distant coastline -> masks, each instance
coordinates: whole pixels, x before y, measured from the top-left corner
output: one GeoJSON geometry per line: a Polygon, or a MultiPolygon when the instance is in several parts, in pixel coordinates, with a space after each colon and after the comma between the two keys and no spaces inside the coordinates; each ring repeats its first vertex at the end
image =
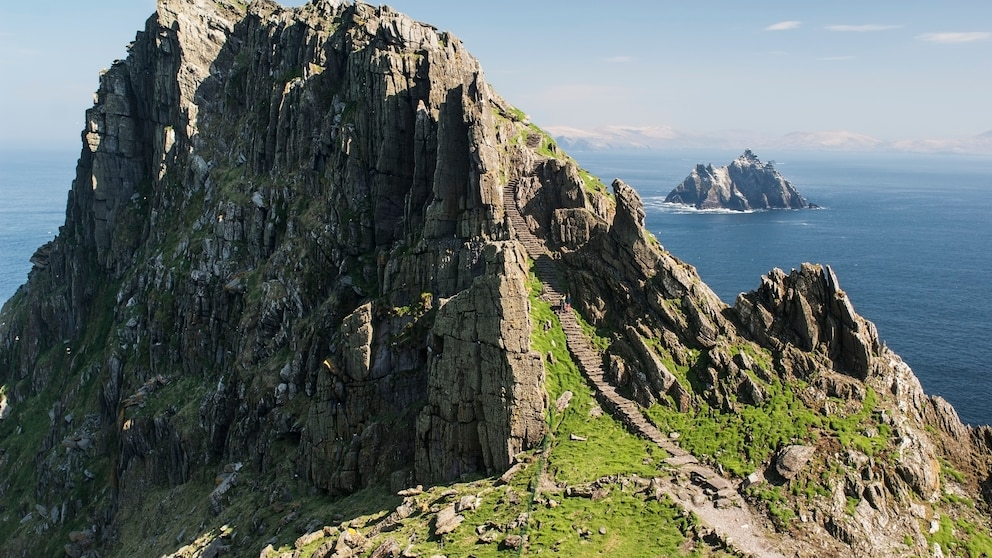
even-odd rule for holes
{"type": "Polygon", "coordinates": [[[992,130],[971,136],[952,138],[907,139],[887,141],[856,132],[838,130],[794,132],[779,136],[771,136],[733,131],[710,134],[686,132],[667,127],[609,126],[588,130],[559,126],[553,126],[546,129],[567,152],[621,150],[666,151],[687,149],[739,151],[739,146],[748,145],[763,152],[832,152],[874,154],[882,155],[899,153],[921,155],[941,154],[992,157],[992,130]]]}

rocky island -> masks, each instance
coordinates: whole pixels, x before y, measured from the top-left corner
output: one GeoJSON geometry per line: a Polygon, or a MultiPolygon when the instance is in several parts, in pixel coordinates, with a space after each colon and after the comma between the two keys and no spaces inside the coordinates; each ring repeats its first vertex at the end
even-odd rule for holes
{"type": "Polygon", "coordinates": [[[737,211],[772,209],[799,209],[811,207],[788,180],[781,176],[772,162],[762,163],[751,150],[747,149],[743,154],[727,166],[716,168],[711,165],[698,164],[689,175],[666,196],[665,202],[691,206],[697,209],[727,209],[737,211]]]}
{"type": "Polygon", "coordinates": [[[124,59],[104,73],[87,119],[63,228],[32,260],[35,269],[0,314],[0,556],[282,557],[531,555],[798,556],[977,556],[991,551],[992,428],[964,426],[945,400],[925,394],[910,368],[879,339],[873,323],[858,315],[831,268],[813,264],[771,271],[728,306],[644,228],[645,209],[636,191],[617,179],[609,190],[559,149],[545,133],[489,86],[478,63],[455,37],[382,6],[323,0],[288,9],[266,0],[162,0],[124,59]]]}

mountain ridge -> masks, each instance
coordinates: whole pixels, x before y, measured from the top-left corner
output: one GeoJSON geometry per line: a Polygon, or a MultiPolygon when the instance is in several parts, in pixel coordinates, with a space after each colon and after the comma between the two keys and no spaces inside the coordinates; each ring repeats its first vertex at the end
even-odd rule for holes
{"type": "Polygon", "coordinates": [[[573,151],[652,150],[699,148],[737,149],[743,143],[762,149],[813,151],[958,154],[988,155],[991,151],[988,132],[963,137],[941,138],[909,138],[885,140],[852,130],[828,130],[796,131],[776,136],[755,134],[747,131],[727,130],[716,133],[676,129],[669,126],[608,125],[592,129],[584,129],[567,126],[548,126],[547,129],[565,149],[573,151]]]}
{"type": "Polygon", "coordinates": [[[683,515],[678,500],[714,506],[701,482],[667,462],[663,448],[627,433],[579,374],[583,358],[598,361],[604,381],[680,447],[741,484],[729,488],[766,518],[760,529],[800,556],[818,556],[824,548],[868,557],[985,544],[979,535],[951,547],[951,533],[985,525],[991,430],[963,427],[948,404],[925,395],[909,369],[879,341],[871,323],[856,314],[830,269],[812,265],[764,276],[759,288],[728,306],[644,229],[644,207],[634,189],[615,181],[612,194],[486,83],[481,69],[456,38],[383,7],[320,0],[291,10],[271,2],[161,0],[127,56],[100,77],[60,235],[36,255],[28,283],[4,306],[0,329],[0,454],[3,552],[12,556],[49,555],[271,555],[419,554],[447,546],[457,553],[657,544],[609,525],[605,506],[581,513],[576,503],[616,506],[635,525],[662,516],[675,553],[737,553],[727,536],[683,515]],[[594,351],[580,356],[565,348],[579,333],[539,295],[549,269],[570,298],[575,322],[594,351]],[[795,445],[813,448],[809,463],[778,467],[795,445]],[[534,259],[523,239],[541,238],[548,255],[534,259]]]}

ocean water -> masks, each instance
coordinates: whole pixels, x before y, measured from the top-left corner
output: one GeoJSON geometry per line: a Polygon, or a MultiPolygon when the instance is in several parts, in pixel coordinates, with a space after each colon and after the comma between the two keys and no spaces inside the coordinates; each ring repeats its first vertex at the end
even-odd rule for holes
{"type": "Polygon", "coordinates": [[[757,155],[775,159],[777,169],[811,202],[823,207],[815,210],[720,213],[688,211],[662,202],[669,191],[687,176],[697,162],[726,165],[741,153],[689,151],[660,153],[572,152],[581,165],[608,184],[617,176],[638,190],[645,203],[647,226],[670,252],[697,268],[703,280],[726,302],[732,305],[738,293],[757,289],[761,276],[776,266],[787,272],[805,262],[828,264],[833,268],[858,313],[875,323],[881,338],[912,367],[928,393],[941,395],[954,405],[964,423],[992,425],[992,167],[992,159],[966,156],[795,152],[757,155]]]}
{"type": "Polygon", "coordinates": [[[0,155],[0,305],[7,301],[26,280],[31,267],[29,259],[38,247],[53,239],[64,222],[67,196],[73,178],[78,154],[70,151],[30,152],[18,152],[2,151],[0,155]]]}
{"type": "MultiPolygon", "coordinates": [[[[666,194],[700,162],[724,166],[741,153],[726,151],[673,151],[664,153],[572,152],[580,164],[608,183],[617,176],[637,188],[645,202],[647,226],[672,253],[697,267],[702,277],[724,301],[732,304],[738,293],[757,288],[761,276],[776,266],[788,271],[806,261],[831,265],[858,312],[876,324],[880,337],[912,367],[928,393],[941,395],[950,401],[967,424],[992,424],[992,195],[992,159],[957,156],[836,153],[758,153],[759,157],[776,159],[776,168],[821,210],[773,211],[736,214],[687,211],[661,203],[666,194]]],[[[12,153],[0,153],[0,303],[7,300],[25,280],[32,265],[27,261],[39,245],[53,238],[64,219],[66,196],[73,176],[76,156],[73,152],[12,153]]]]}

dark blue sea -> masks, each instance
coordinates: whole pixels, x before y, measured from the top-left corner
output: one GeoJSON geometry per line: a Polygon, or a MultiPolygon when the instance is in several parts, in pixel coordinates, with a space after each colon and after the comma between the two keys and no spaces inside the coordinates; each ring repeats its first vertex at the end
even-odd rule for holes
{"type": "Polygon", "coordinates": [[[757,153],[763,160],[774,159],[778,171],[791,181],[806,198],[823,210],[770,211],[739,214],[687,211],[662,203],[668,192],[689,174],[696,163],[729,164],[740,152],[683,152],[655,153],[571,152],[580,164],[608,184],[617,176],[638,190],[645,202],[647,226],[670,252],[697,268],[703,280],[729,305],[738,294],[758,287],[761,276],[776,266],[787,272],[805,262],[830,264],[859,314],[876,323],[881,338],[912,367],[928,393],[942,395],[954,405],[964,423],[992,424],[992,158],[946,155],[831,153],[757,153]]]}
{"type": "MultiPolygon", "coordinates": [[[[942,395],[955,406],[963,421],[972,424],[992,424],[992,193],[992,159],[961,156],[841,153],[757,153],[763,160],[774,159],[777,167],[819,210],[761,212],[738,214],[686,211],[662,204],[663,197],[700,162],[724,166],[741,153],[726,151],[671,151],[663,153],[572,152],[579,163],[608,183],[618,176],[636,188],[645,201],[648,226],[671,253],[696,266],[702,277],[724,301],[732,304],[738,293],[757,288],[761,275],[776,266],[788,271],[806,261],[831,265],[858,312],[876,324],[881,338],[913,368],[928,393],[942,395]]],[[[66,194],[73,176],[76,152],[0,153],[0,301],[5,301],[23,283],[31,266],[28,259],[38,246],[52,239],[64,219],[66,194]]]]}
{"type": "Polygon", "coordinates": [[[64,222],[67,197],[74,174],[78,155],[78,151],[22,152],[0,151],[0,305],[7,301],[25,281],[32,266],[28,260],[38,247],[53,239],[64,222]]]}

